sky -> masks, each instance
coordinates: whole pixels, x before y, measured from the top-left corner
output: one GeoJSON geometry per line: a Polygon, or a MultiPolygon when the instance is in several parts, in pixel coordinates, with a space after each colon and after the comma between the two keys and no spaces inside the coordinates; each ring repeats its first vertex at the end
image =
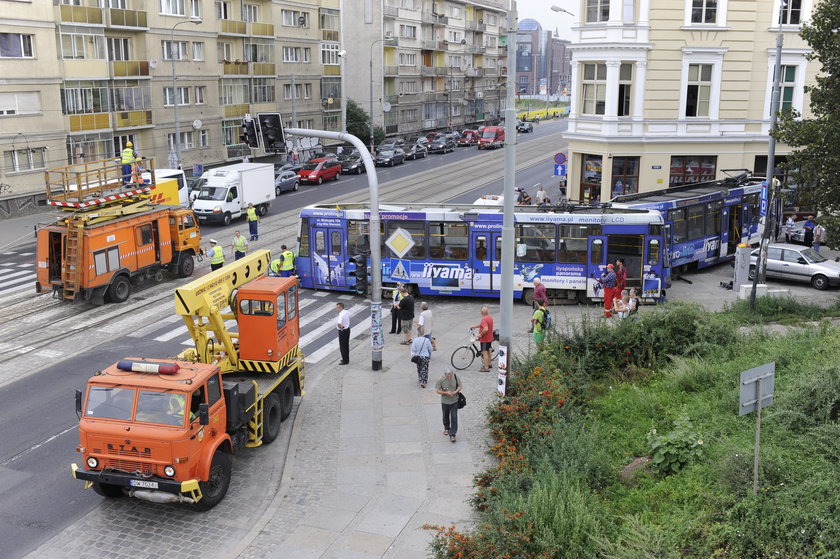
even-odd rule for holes
{"type": "Polygon", "coordinates": [[[570,40],[574,38],[570,27],[577,22],[579,18],[563,13],[554,12],[549,8],[553,5],[567,9],[578,17],[580,2],[571,0],[517,0],[518,20],[530,18],[539,22],[543,29],[554,32],[557,28],[559,38],[570,40]]]}

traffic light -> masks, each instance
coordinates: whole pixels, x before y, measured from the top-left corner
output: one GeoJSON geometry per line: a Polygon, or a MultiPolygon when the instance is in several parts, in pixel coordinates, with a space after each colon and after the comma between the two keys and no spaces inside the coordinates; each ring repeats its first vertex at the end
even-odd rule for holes
{"type": "Polygon", "coordinates": [[[252,148],[259,148],[258,136],[256,126],[256,122],[252,119],[245,119],[243,122],[240,137],[241,142],[246,144],[252,148]]]}
{"type": "Polygon", "coordinates": [[[352,274],[355,278],[355,282],[352,289],[358,294],[362,295],[366,295],[368,291],[368,272],[367,259],[366,255],[361,253],[351,257],[350,261],[356,265],[355,269],[352,274]]]}
{"type": "Polygon", "coordinates": [[[278,152],[285,151],[285,142],[281,116],[279,113],[259,113],[258,118],[260,131],[263,141],[263,147],[266,152],[278,152]]]}

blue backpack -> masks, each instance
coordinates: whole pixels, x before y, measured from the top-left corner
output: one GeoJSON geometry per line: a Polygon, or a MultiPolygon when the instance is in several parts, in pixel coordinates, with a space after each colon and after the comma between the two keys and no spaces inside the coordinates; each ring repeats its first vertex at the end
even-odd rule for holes
{"type": "Polygon", "coordinates": [[[552,319],[550,311],[546,308],[547,309],[542,309],[544,314],[543,315],[543,320],[539,321],[543,330],[551,329],[552,319]]]}

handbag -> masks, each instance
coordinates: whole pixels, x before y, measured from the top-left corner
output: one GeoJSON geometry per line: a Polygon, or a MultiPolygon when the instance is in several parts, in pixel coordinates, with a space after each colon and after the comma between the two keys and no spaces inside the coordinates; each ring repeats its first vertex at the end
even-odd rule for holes
{"type": "MultiPolygon", "coordinates": [[[[462,391],[457,393],[458,399],[457,404],[457,408],[460,409],[464,408],[467,404],[467,400],[465,396],[462,391]]],[[[457,375],[454,375],[456,380],[456,386],[461,383],[458,380],[457,375]]]]}
{"type": "MultiPolygon", "coordinates": [[[[415,355],[411,357],[410,361],[415,364],[419,364],[420,362],[420,355],[415,355]]],[[[424,346],[422,347],[425,347],[425,343],[424,346]]]]}

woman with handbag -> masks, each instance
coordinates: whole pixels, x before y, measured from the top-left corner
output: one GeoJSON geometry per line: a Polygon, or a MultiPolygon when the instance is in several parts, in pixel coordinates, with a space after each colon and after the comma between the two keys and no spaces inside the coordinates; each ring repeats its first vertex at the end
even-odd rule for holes
{"type": "Polygon", "coordinates": [[[441,397],[441,402],[443,422],[444,429],[443,434],[449,436],[450,442],[455,443],[458,426],[459,395],[462,389],[462,386],[458,378],[454,373],[451,368],[446,368],[443,376],[436,382],[436,391],[441,397]]]}
{"type": "Polygon", "coordinates": [[[425,388],[428,381],[428,374],[429,364],[432,353],[432,342],[428,337],[422,336],[418,336],[413,339],[410,350],[411,354],[411,361],[416,364],[417,369],[418,381],[421,388],[425,388]]]}

